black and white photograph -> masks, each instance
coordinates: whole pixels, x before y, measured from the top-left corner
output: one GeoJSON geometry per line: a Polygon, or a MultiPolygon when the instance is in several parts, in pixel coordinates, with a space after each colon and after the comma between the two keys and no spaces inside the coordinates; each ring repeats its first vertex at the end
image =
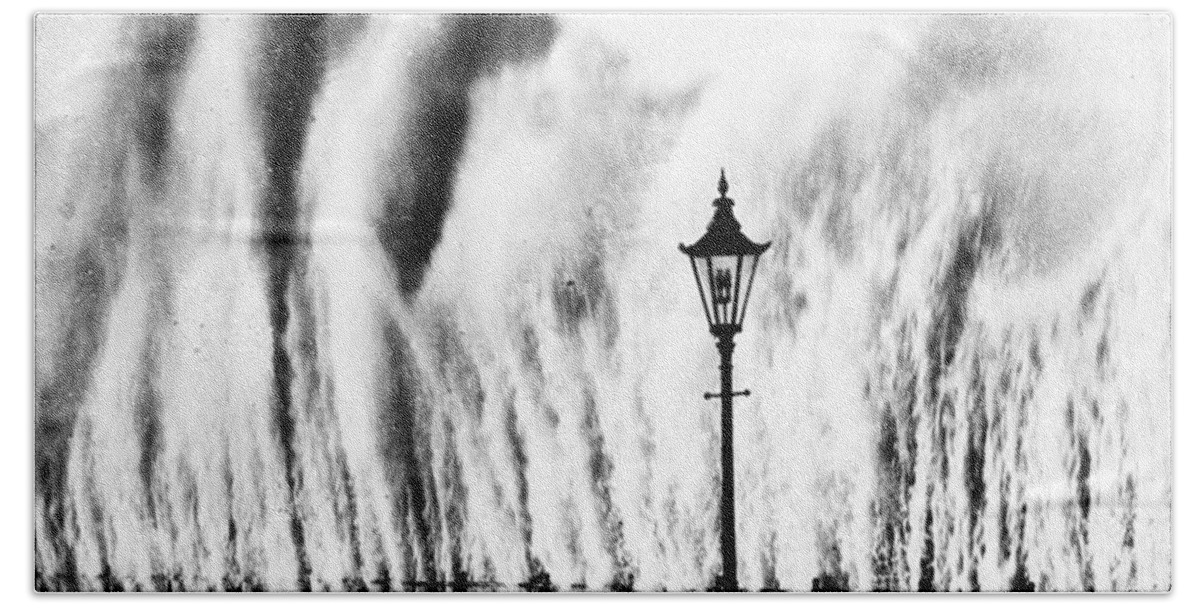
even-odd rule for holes
{"type": "Polygon", "coordinates": [[[1174,394],[1175,366],[1174,241],[1195,238],[1174,223],[1175,140],[1175,25],[1169,12],[595,12],[415,13],[44,12],[32,15],[32,204],[32,260],[32,398],[32,466],[30,527],[34,592],[1119,592],[1164,593],[1193,573],[1175,568],[1175,473],[1174,394]]]}

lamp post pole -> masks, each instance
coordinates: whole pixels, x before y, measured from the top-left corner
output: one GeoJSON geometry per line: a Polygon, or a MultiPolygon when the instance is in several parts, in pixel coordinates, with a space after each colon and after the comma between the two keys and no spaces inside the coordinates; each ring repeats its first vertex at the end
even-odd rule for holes
{"type": "Polygon", "coordinates": [[[734,336],[741,331],[759,257],[769,248],[770,243],[755,243],[744,235],[732,212],[734,201],[727,197],[728,185],[723,168],[718,183],[719,197],[712,202],[716,209],[705,234],[692,245],[680,244],[680,248],[689,258],[710,332],[715,337],[720,360],[720,393],[704,393],[705,399],[721,398],[721,491],[720,514],[722,570],[717,584],[720,591],[738,591],[737,572],[733,435],[733,397],[750,395],[750,390],[734,391],[732,379],[733,367],[734,336]]]}
{"type": "Polygon", "coordinates": [[[720,357],[721,388],[719,393],[705,393],[705,399],[721,398],[721,455],[722,487],[720,508],[722,572],[718,585],[720,591],[738,591],[736,541],[736,522],[734,492],[735,488],[733,439],[733,397],[738,396],[750,396],[750,390],[733,391],[732,375],[733,371],[732,358],[735,345],[733,338],[737,331],[736,327],[718,328],[713,334],[717,337],[717,347],[720,357]]]}
{"type": "Polygon", "coordinates": [[[718,338],[717,347],[720,354],[722,447],[721,451],[722,473],[721,517],[722,523],[721,539],[723,566],[721,586],[723,591],[734,591],[738,590],[737,571],[734,486],[733,418],[732,357],[734,347],[733,332],[721,334],[718,338]]]}

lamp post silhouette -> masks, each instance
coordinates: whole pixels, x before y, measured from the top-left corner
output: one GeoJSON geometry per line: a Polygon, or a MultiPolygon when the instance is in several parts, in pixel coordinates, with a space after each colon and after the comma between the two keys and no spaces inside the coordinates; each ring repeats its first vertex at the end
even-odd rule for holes
{"type": "Polygon", "coordinates": [[[721,442],[722,484],[721,507],[721,544],[723,567],[718,587],[723,591],[738,591],[735,522],[733,452],[733,397],[750,395],[749,390],[734,391],[732,382],[734,335],[740,332],[759,259],[772,243],[758,244],[746,238],[732,212],[733,200],[726,197],[728,186],[723,167],[718,182],[719,197],[712,203],[716,209],[704,235],[691,246],[678,245],[689,257],[710,331],[715,338],[720,360],[720,393],[704,393],[705,399],[721,398],[721,442]]]}

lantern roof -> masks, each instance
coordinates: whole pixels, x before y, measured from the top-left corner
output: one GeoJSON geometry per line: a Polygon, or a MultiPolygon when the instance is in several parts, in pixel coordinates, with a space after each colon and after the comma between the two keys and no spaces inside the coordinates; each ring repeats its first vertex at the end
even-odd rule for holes
{"type": "Polygon", "coordinates": [[[714,199],[713,204],[716,209],[705,234],[690,246],[680,245],[680,249],[689,256],[698,257],[758,255],[769,249],[770,241],[760,244],[752,241],[741,232],[740,225],[733,215],[732,208],[734,201],[726,196],[728,184],[722,167],[718,185],[719,198],[714,199]]]}

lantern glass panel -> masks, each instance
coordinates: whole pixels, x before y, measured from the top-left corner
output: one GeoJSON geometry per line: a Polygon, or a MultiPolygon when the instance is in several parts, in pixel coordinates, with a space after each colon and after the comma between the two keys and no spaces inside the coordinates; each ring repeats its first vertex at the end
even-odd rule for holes
{"type": "Polygon", "coordinates": [[[710,284],[708,280],[708,262],[707,258],[693,256],[689,256],[689,260],[693,269],[700,297],[701,303],[704,309],[705,316],[710,326],[713,324],[711,305],[711,291],[710,284]]]}
{"type": "Polygon", "coordinates": [[[739,295],[739,305],[735,322],[740,327],[746,314],[753,285],[758,262],[761,254],[751,254],[743,257],[742,263],[741,288],[739,295]]]}
{"type": "Polygon", "coordinates": [[[717,325],[736,324],[740,307],[739,302],[745,287],[745,275],[748,275],[742,256],[726,255],[707,258],[706,270],[707,268],[708,298],[713,317],[712,322],[717,325]]]}

